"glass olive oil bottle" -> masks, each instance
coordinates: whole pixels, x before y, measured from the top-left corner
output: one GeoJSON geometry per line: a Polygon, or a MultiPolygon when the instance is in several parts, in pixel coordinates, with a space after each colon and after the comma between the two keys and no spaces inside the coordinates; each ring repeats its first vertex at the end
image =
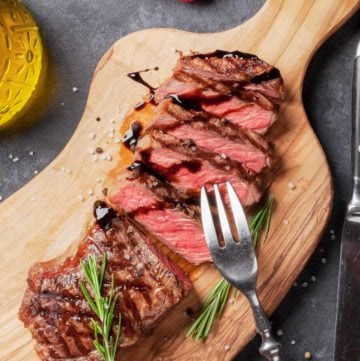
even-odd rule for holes
{"type": "Polygon", "coordinates": [[[27,8],[20,1],[14,0],[0,0],[0,129],[13,122],[25,111],[30,101],[37,89],[43,64],[43,48],[38,27],[27,8]]]}

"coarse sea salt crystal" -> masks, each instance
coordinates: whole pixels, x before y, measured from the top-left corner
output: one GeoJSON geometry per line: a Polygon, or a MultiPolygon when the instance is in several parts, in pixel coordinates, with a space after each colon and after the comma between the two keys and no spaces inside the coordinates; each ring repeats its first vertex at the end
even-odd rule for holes
{"type": "Polygon", "coordinates": [[[297,187],[296,186],[293,182],[289,182],[288,184],[288,188],[292,190],[293,190],[297,187]]]}

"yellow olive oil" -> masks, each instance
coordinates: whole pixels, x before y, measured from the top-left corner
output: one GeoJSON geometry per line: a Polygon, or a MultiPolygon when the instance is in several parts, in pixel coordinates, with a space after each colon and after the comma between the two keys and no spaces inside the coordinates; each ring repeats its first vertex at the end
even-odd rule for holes
{"type": "Polygon", "coordinates": [[[36,92],[40,77],[43,65],[43,48],[38,27],[27,8],[20,2],[16,0],[0,0],[0,128],[17,119],[36,92]]]}

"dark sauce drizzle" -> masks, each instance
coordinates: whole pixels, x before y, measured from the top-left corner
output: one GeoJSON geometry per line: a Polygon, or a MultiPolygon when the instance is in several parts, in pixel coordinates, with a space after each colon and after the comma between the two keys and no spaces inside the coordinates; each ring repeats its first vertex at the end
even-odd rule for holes
{"type": "Polygon", "coordinates": [[[146,69],[135,72],[128,73],[127,76],[138,83],[148,88],[150,92],[150,93],[149,97],[147,101],[143,101],[135,105],[134,109],[137,110],[141,110],[145,106],[147,102],[153,103],[154,101],[154,92],[156,88],[152,86],[147,82],[144,80],[141,74],[145,72],[153,71],[153,70],[157,71],[159,68],[157,67],[153,67],[155,68],[146,69]]]}
{"type": "Polygon", "coordinates": [[[106,231],[107,230],[111,227],[111,221],[117,217],[115,211],[109,206],[108,206],[106,202],[99,200],[97,200],[94,204],[94,206],[93,211],[96,222],[102,229],[106,231]]]}
{"type": "Polygon", "coordinates": [[[179,105],[183,108],[189,110],[201,110],[201,108],[198,101],[193,99],[186,99],[176,94],[170,94],[166,97],[169,98],[171,98],[173,102],[179,105]]]}
{"type": "MultiPolygon", "coordinates": [[[[154,171],[151,167],[147,166],[148,160],[147,161],[148,156],[147,152],[142,152],[142,157],[144,162],[140,162],[136,161],[131,164],[127,169],[134,172],[135,170],[134,176],[136,179],[137,175],[136,171],[142,172],[140,171],[143,170],[152,175],[156,176],[159,180],[163,182],[167,182],[167,178],[157,172],[154,171]]],[[[185,160],[178,164],[172,166],[165,172],[170,175],[177,173],[178,170],[184,167],[188,169],[192,173],[198,172],[201,168],[201,161],[195,159],[190,160],[185,160]]]]}
{"type": "Polygon", "coordinates": [[[131,123],[129,128],[125,133],[122,140],[124,146],[131,150],[133,152],[134,152],[139,138],[141,134],[142,130],[142,126],[140,122],[136,121],[135,121],[131,123]]]}
{"type": "Polygon", "coordinates": [[[246,53],[239,51],[228,51],[220,50],[216,50],[213,52],[208,53],[196,54],[192,55],[192,57],[204,58],[211,57],[225,58],[230,57],[235,57],[247,59],[252,58],[257,58],[257,56],[253,54],[246,53]]]}
{"type": "Polygon", "coordinates": [[[128,168],[128,170],[132,171],[140,167],[142,167],[142,163],[138,162],[133,162],[128,168]]]}

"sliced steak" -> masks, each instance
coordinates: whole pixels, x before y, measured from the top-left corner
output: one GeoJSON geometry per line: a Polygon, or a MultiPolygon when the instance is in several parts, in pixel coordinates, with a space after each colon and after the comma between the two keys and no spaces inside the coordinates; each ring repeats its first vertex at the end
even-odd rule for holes
{"type": "Polygon", "coordinates": [[[279,105],[285,96],[283,82],[278,69],[260,59],[254,55],[237,52],[228,53],[221,51],[217,51],[211,54],[197,54],[189,56],[181,56],[174,70],[173,76],[156,90],[155,99],[158,104],[168,97],[175,95],[184,102],[189,100],[196,101],[198,105],[208,113],[226,118],[233,122],[263,134],[276,119],[279,105]]]}
{"type": "Polygon", "coordinates": [[[170,79],[161,85],[155,94],[155,100],[159,103],[166,98],[167,95],[176,94],[185,98],[212,99],[230,95],[246,88],[246,86],[253,84],[257,84],[257,91],[275,100],[282,100],[284,97],[284,92],[283,83],[278,69],[253,55],[237,52],[231,52],[218,51],[208,54],[196,54],[188,56],[181,56],[175,67],[173,75],[170,79]]]}
{"type": "Polygon", "coordinates": [[[262,169],[271,165],[271,151],[267,139],[240,126],[235,126],[224,119],[211,116],[202,111],[187,110],[169,99],[162,102],[155,111],[154,118],[150,126],[151,127],[162,130],[175,137],[182,140],[191,140],[195,145],[211,151],[218,154],[222,157],[228,157],[243,164],[249,170],[259,173],[262,169]]]}
{"type": "Polygon", "coordinates": [[[122,180],[123,185],[111,198],[111,202],[114,208],[127,212],[150,233],[157,238],[169,248],[190,262],[196,264],[205,262],[211,259],[204,237],[199,218],[199,213],[198,206],[193,206],[186,204],[187,200],[179,195],[177,191],[172,191],[164,188],[160,179],[144,181],[144,175],[137,177],[129,174],[127,183],[122,180]],[[169,197],[170,193],[177,193],[174,197],[169,197]]]}
{"type": "Polygon", "coordinates": [[[243,205],[249,206],[259,201],[263,192],[269,186],[269,177],[252,175],[247,172],[241,164],[228,159],[224,159],[212,152],[197,146],[190,142],[184,142],[170,135],[157,130],[152,130],[148,135],[141,139],[138,145],[138,160],[149,168],[156,172],[166,179],[171,184],[182,192],[187,193],[189,197],[199,197],[201,186],[217,183],[232,182],[243,205]]]}
{"type": "MultiPolygon", "coordinates": [[[[104,283],[104,291],[109,289],[112,274],[114,275],[115,289],[119,296],[115,315],[122,314],[122,333],[121,346],[126,347],[135,344],[144,333],[149,332],[169,310],[183,298],[191,287],[191,283],[181,269],[173,263],[153,245],[145,234],[134,226],[127,216],[116,216],[114,212],[114,217],[107,219],[106,225],[93,225],[73,256],[62,262],[56,260],[36,264],[30,269],[28,277],[28,287],[19,312],[19,317],[30,330],[36,342],[36,350],[42,360],[97,359],[93,344],[93,333],[90,320],[95,316],[83,296],[79,283],[84,277],[80,267],[80,261],[85,259],[91,254],[95,254],[99,262],[106,251],[108,259],[104,283]]],[[[114,325],[118,324],[115,318],[114,325]]]]}

